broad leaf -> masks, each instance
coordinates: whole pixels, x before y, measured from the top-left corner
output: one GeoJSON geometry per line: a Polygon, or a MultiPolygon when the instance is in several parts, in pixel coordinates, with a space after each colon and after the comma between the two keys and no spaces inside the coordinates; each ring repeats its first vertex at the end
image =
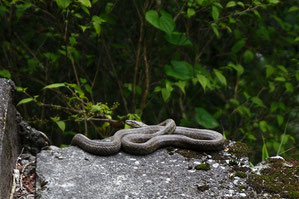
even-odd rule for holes
{"type": "Polygon", "coordinates": [[[195,119],[197,123],[205,128],[213,129],[219,126],[219,124],[215,118],[208,112],[204,109],[202,108],[195,108],[195,119]]]}
{"type": "Polygon", "coordinates": [[[161,17],[159,17],[158,11],[152,10],[147,11],[147,12],[145,17],[147,21],[155,27],[167,33],[167,34],[171,34],[173,31],[175,27],[175,23],[173,20],[171,15],[165,11],[163,10],[160,11],[161,15],[161,17]]]}
{"type": "Polygon", "coordinates": [[[217,21],[219,17],[219,11],[217,7],[216,6],[212,6],[212,16],[215,22],[216,21],[217,21]]]}
{"type": "Polygon", "coordinates": [[[34,98],[27,98],[20,100],[17,105],[18,106],[22,104],[28,103],[34,100],[34,98]]]}
{"type": "Polygon", "coordinates": [[[284,119],[282,115],[276,115],[277,122],[280,127],[283,123],[284,119]]]}
{"type": "Polygon", "coordinates": [[[219,30],[218,32],[217,24],[216,23],[212,23],[211,26],[211,27],[213,31],[217,37],[218,39],[220,37],[219,30]]]}
{"type": "Polygon", "coordinates": [[[226,86],[227,84],[225,76],[219,71],[219,70],[215,69],[213,70],[216,76],[222,84],[226,86]]]}
{"type": "Polygon", "coordinates": [[[66,86],[65,83],[53,83],[55,84],[51,84],[44,87],[43,89],[51,89],[55,88],[64,87],[66,86]]]}
{"type": "Polygon", "coordinates": [[[71,1],[72,0],[56,0],[56,2],[58,6],[59,7],[65,9],[70,5],[71,1]]]}
{"type": "Polygon", "coordinates": [[[236,2],[234,1],[229,1],[226,5],[227,8],[236,6],[236,2]]]}
{"type": "Polygon", "coordinates": [[[161,89],[162,97],[165,103],[169,98],[173,89],[172,87],[165,87],[167,88],[163,88],[161,89]]]}
{"type": "Polygon", "coordinates": [[[268,128],[268,125],[266,121],[260,121],[259,123],[259,127],[262,132],[266,132],[268,128]]]}
{"type": "Polygon", "coordinates": [[[254,56],[253,52],[250,50],[246,50],[243,55],[244,62],[247,63],[248,63],[253,60],[254,56]]]}
{"type": "Polygon", "coordinates": [[[292,83],[288,82],[286,84],[285,82],[285,87],[287,92],[293,92],[294,91],[294,87],[293,87],[292,83]]]}
{"type": "Polygon", "coordinates": [[[237,75],[239,76],[243,74],[244,70],[244,69],[240,64],[236,64],[236,65],[232,63],[230,63],[227,65],[237,71],[237,75]]]}
{"type": "Polygon", "coordinates": [[[179,87],[181,91],[185,94],[185,88],[187,84],[187,82],[185,81],[179,81],[174,84],[179,87]]]}
{"type": "Polygon", "coordinates": [[[261,107],[266,108],[265,104],[263,102],[260,98],[256,96],[257,97],[253,97],[252,96],[251,101],[259,107],[261,107]]]}
{"type": "Polygon", "coordinates": [[[173,31],[175,27],[175,22],[173,20],[171,15],[165,11],[161,10],[160,12],[162,16],[160,18],[159,23],[160,29],[168,34],[171,34],[173,31]]]}
{"type": "Polygon", "coordinates": [[[65,126],[66,126],[64,121],[62,121],[61,122],[60,117],[50,117],[52,121],[56,123],[60,129],[64,132],[65,130],[65,126]]]}
{"type": "Polygon", "coordinates": [[[170,33],[172,34],[167,34],[165,35],[165,39],[170,43],[175,45],[182,46],[192,45],[191,41],[185,36],[185,33],[175,32],[170,33]]]}
{"type": "Polygon", "coordinates": [[[196,77],[199,83],[200,83],[204,90],[204,92],[209,81],[204,75],[198,74],[196,77]]]}
{"type": "Polygon", "coordinates": [[[91,3],[90,0],[78,0],[82,5],[87,7],[91,7],[91,3]]]}
{"type": "Polygon", "coordinates": [[[169,76],[171,76],[181,80],[188,80],[192,78],[193,76],[193,66],[188,63],[184,61],[176,61],[172,60],[171,62],[172,66],[168,65],[165,66],[165,73],[169,76]]]}
{"type": "Polygon", "coordinates": [[[155,27],[159,29],[160,29],[160,24],[159,26],[160,22],[159,23],[160,19],[157,11],[153,10],[149,10],[148,12],[147,10],[145,17],[148,22],[155,27]]]}
{"type": "Polygon", "coordinates": [[[188,8],[187,11],[187,17],[189,18],[195,15],[196,13],[194,9],[192,8],[188,8]]]}
{"type": "Polygon", "coordinates": [[[232,50],[232,53],[236,54],[237,53],[243,48],[246,42],[246,40],[244,39],[242,39],[240,40],[234,44],[234,47],[233,45],[231,52],[232,50]]]}
{"type": "Polygon", "coordinates": [[[11,74],[8,70],[4,69],[2,70],[0,70],[0,77],[5,77],[3,78],[11,79],[11,74]]]}

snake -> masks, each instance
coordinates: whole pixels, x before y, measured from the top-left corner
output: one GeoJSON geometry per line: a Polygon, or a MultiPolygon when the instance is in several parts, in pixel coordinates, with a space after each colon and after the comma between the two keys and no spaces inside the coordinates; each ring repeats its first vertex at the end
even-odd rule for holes
{"type": "MultiPolygon", "coordinates": [[[[155,128],[154,126],[150,126],[144,125],[139,128],[127,129],[122,129],[118,131],[112,136],[108,138],[101,140],[92,140],[82,134],[76,134],[73,138],[71,142],[71,145],[77,146],[85,151],[95,155],[106,156],[112,155],[115,154],[120,151],[121,147],[121,142],[122,138],[129,134],[135,134],[142,133],[142,135],[151,134],[152,137],[167,134],[173,133],[176,128],[176,126],[175,122],[171,119],[168,119],[163,122],[159,124],[163,128],[155,128]]],[[[132,121],[128,121],[128,125],[132,124],[133,126],[132,121]]],[[[150,147],[152,146],[147,146],[150,147]]]]}
{"type": "Polygon", "coordinates": [[[108,155],[112,155],[120,151],[120,148],[127,153],[135,155],[147,155],[157,150],[157,149],[170,146],[198,151],[214,151],[223,149],[224,141],[223,135],[213,130],[192,128],[177,126],[171,118],[157,125],[147,125],[141,122],[131,120],[127,120],[126,123],[130,126],[136,128],[130,129],[123,129],[118,131],[109,139],[105,141],[92,140],[81,134],[76,134],[72,141],[72,145],[78,146],[85,151],[97,155],[107,156],[108,155]]]}

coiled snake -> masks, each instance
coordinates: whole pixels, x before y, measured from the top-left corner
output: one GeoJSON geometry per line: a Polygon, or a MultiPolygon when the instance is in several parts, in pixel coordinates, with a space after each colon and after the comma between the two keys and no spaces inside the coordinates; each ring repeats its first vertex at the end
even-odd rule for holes
{"type": "Polygon", "coordinates": [[[191,128],[176,126],[175,122],[171,119],[168,119],[157,125],[151,125],[149,126],[140,122],[129,120],[125,122],[132,127],[139,127],[132,129],[123,129],[118,131],[111,137],[101,140],[92,140],[81,134],[76,134],[73,138],[71,144],[79,147],[85,151],[97,155],[107,156],[108,155],[112,155],[120,151],[121,148],[128,153],[136,155],[144,155],[149,154],[162,147],[170,146],[201,151],[219,150],[223,148],[224,140],[223,136],[219,133],[211,130],[191,128]]]}

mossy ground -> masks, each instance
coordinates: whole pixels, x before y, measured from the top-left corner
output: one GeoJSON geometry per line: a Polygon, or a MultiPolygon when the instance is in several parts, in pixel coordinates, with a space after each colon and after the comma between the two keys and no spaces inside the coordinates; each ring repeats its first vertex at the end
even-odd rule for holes
{"type": "Polygon", "coordinates": [[[250,186],[254,188],[258,192],[267,192],[271,194],[278,194],[282,197],[294,199],[299,197],[299,182],[298,178],[299,174],[299,160],[294,160],[287,162],[280,159],[271,159],[266,161],[271,165],[267,168],[261,170],[261,175],[255,174],[250,174],[247,181],[250,186]]]}
{"type": "Polygon", "coordinates": [[[248,146],[244,143],[240,142],[236,142],[232,147],[229,147],[229,152],[230,152],[236,155],[236,157],[240,158],[243,157],[248,157],[249,150],[248,146]]]}
{"type": "Polygon", "coordinates": [[[211,169],[210,164],[206,163],[202,163],[195,166],[196,171],[197,170],[205,170],[206,171],[211,169]]]}

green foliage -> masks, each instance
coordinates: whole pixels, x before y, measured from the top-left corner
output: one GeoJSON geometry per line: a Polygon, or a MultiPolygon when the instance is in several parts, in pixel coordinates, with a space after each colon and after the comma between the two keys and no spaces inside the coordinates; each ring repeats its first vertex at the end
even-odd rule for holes
{"type": "Polygon", "coordinates": [[[52,136],[56,145],[67,144],[74,132],[87,132],[92,137],[103,137],[120,127],[113,124],[113,117],[121,121],[128,117],[130,113],[138,114],[146,123],[158,123],[167,118],[172,118],[180,125],[195,127],[212,128],[225,134],[228,139],[243,140],[252,150],[251,157],[257,161],[277,153],[289,157],[299,154],[295,144],[298,140],[298,93],[299,69],[298,44],[299,40],[298,7],[295,0],[285,1],[272,0],[238,1],[213,1],[209,0],[163,1],[159,4],[155,1],[117,1],[63,0],[49,1],[17,0],[13,1],[3,0],[0,4],[0,76],[10,78],[15,81],[20,92],[18,108],[29,121],[52,136]]]}

